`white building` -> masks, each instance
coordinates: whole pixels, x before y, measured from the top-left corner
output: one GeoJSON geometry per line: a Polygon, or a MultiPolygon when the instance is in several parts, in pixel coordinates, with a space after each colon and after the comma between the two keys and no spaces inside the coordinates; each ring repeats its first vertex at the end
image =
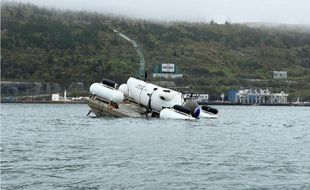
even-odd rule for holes
{"type": "Polygon", "coordinates": [[[60,101],[60,95],[58,94],[52,94],[52,101],[60,101]]]}
{"type": "Polygon", "coordinates": [[[273,78],[276,79],[287,79],[287,71],[273,71],[273,78]]]}
{"type": "Polygon", "coordinates": [[[267,89],[243,89],[245,90],[241,90],[237,91],[235,98],[235,103],[252,104],[287,104],[287,97],[289,96],[286,92],[285,94],[282,90],[280,93],[273,93],[267,89]]]}
{"type": "Polygon", "coordinates": [[[67,101],[68,100],[66,94],[66,89],[64,92],[64,97],[61,97],[59,93],[55,94],[52,94],[52,101],[67,101]]]}
{"type": "Polygon", "coordinates": [[[178,66],[172,63],[164,63],[160,64],[157,64],[153,65],[153,78],[171,78],[173,79],[178,78],[182,78],[183,76],[183,74],[179,73],[179,69],[178,66]]]}

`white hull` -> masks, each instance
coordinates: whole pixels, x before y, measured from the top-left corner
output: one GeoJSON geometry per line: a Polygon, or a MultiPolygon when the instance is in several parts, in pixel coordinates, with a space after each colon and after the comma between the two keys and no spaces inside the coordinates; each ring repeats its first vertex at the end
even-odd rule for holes
{"type": "Polygon", "coordinates": [[[181,112],[179,112],[173,109],[167,108],[163,109],[160,113],[160,118],[163,119],[179,119],[190,120],[194,120],[197,119],[188,114],[185,114],[181,112]]]}
{"type": "Polygon", "coordinates": [[[207,112],[201,109],[201,111],[199,117],[200,118],[204,118],[215,119],[219,118],[219,116],[212,113],[207,112]]]}

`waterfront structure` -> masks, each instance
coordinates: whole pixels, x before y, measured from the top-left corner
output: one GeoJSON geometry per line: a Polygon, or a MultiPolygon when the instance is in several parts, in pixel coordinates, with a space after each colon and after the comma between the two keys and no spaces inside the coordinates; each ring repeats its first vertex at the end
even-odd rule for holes
{"type": "Polygon", "coordinates": [[[67,97],[67,93],[65,89],[64,94],[64,95],[62,98],[59,93],[53,94],[52,95],[52,101],[67,101],[68,100],[67,97]]]}
{"type": "Polygon", "coordinates": [[[61,87],[60,87],[59,83],[39,82],[27,82],[7,81],[2,81],[0,82],[1,86],[1,96],[4,97],[13,96],[11,97],[24,96],[33,96],[46,94],[50,94],[54,92],[58,92],[61,91],[61,87]]]}
{"type": "Polygon", "coordinates": [[[196,94],[190,93],[192,94],[187,93],[189,94],[184,94],[182,95],[184,99],[191,99],[196,101],[200,103],[207,103],[209,100],[209,94],[196,94]]]}
{"type": "Polygon", "coordinates": [[[233,103],[248,104],[287,104],[287,97],[290,95],[282,91],[279,93],[273,93],[267,89],[244,89],[236,91],[234,90],[229,91],[228,96],[228,100],[233,103]]]}

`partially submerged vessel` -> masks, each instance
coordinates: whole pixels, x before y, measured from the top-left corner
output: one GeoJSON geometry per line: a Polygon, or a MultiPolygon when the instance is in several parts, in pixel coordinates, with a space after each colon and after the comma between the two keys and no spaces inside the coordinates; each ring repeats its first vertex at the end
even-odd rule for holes
{"type": "Polygon", "coordinates": [[[104,78],[100,83],[93,83],[90,87],[90,97],[85,99],[85,100],[91,109],[89,113],[93,112],[98,117],[106,116],[119,117],[154,117],[166,119],[181,119],[194,120],[200,118],[218,118],[218,110],[208,106],[199,106],[196,101],[186,98],[179,92],[171,89],[165,88],[131,77],[130,77],[125,84],[120,85],[119,88],[116,82],[104,78]]]}
{"type": "Polygon", "coordinates": [[[85,99],[91,109],[88,115],[92,112],[98,117],[104,116],[123,117],[157,117],[162,118],[185,119],[192,120],[200,118],[217,118],[218,111],[214,108],[204,107],[200,107],[197,102],[188,98],[179,92],[174,90],[165,88],[146,82],[145,62],[142,50],[136,42],[124,34],[114,29],[110,29],[114,32],[127,41],[131,43],[136,50],[140,60],[139,73],[140,78],[144,75],[145,81],[130,77],[125,84],[120,85],[119,88],[116,82],[104,78],[100,83],[93,83],[90,87],[90,97],[85,99]]]}

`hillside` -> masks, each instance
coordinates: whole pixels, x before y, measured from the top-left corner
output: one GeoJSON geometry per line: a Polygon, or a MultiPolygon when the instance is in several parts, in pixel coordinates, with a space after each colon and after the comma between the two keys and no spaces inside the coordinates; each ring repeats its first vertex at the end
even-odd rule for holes
{"type": "Polygon", "coordinates": [[[109,78],[124,83],[129,76],[136,76],[139,60],[134,48],[126,41],[114,33],[110,28],[114,28],[124,33],[137,41],[143,49],[148,71],[150,74],[152,65],[165,62],[176,63],[184,75],[184,79],[175,81],[179,86],[190,85],[193,91],[211,93],[215,98],[227,90],[243,87],[262,87],[288,91],[293,97],[301,96],[310,100],[310,33],[305,31],[297,31],[255,28],[244,25],[227,23],[222,25],[214,23],[163,23],[109,16],[96,13],[67,11],[42,8],[28,4],[14,4],[4,3],[1,8],[1,80],[57,82],[61,84],[62,88],[67,88],[71,82],[82,82],[88,85],[103,78],[109,78]],[[288,81],[272,80],[272,70],[288,70],[288,81]]]}

